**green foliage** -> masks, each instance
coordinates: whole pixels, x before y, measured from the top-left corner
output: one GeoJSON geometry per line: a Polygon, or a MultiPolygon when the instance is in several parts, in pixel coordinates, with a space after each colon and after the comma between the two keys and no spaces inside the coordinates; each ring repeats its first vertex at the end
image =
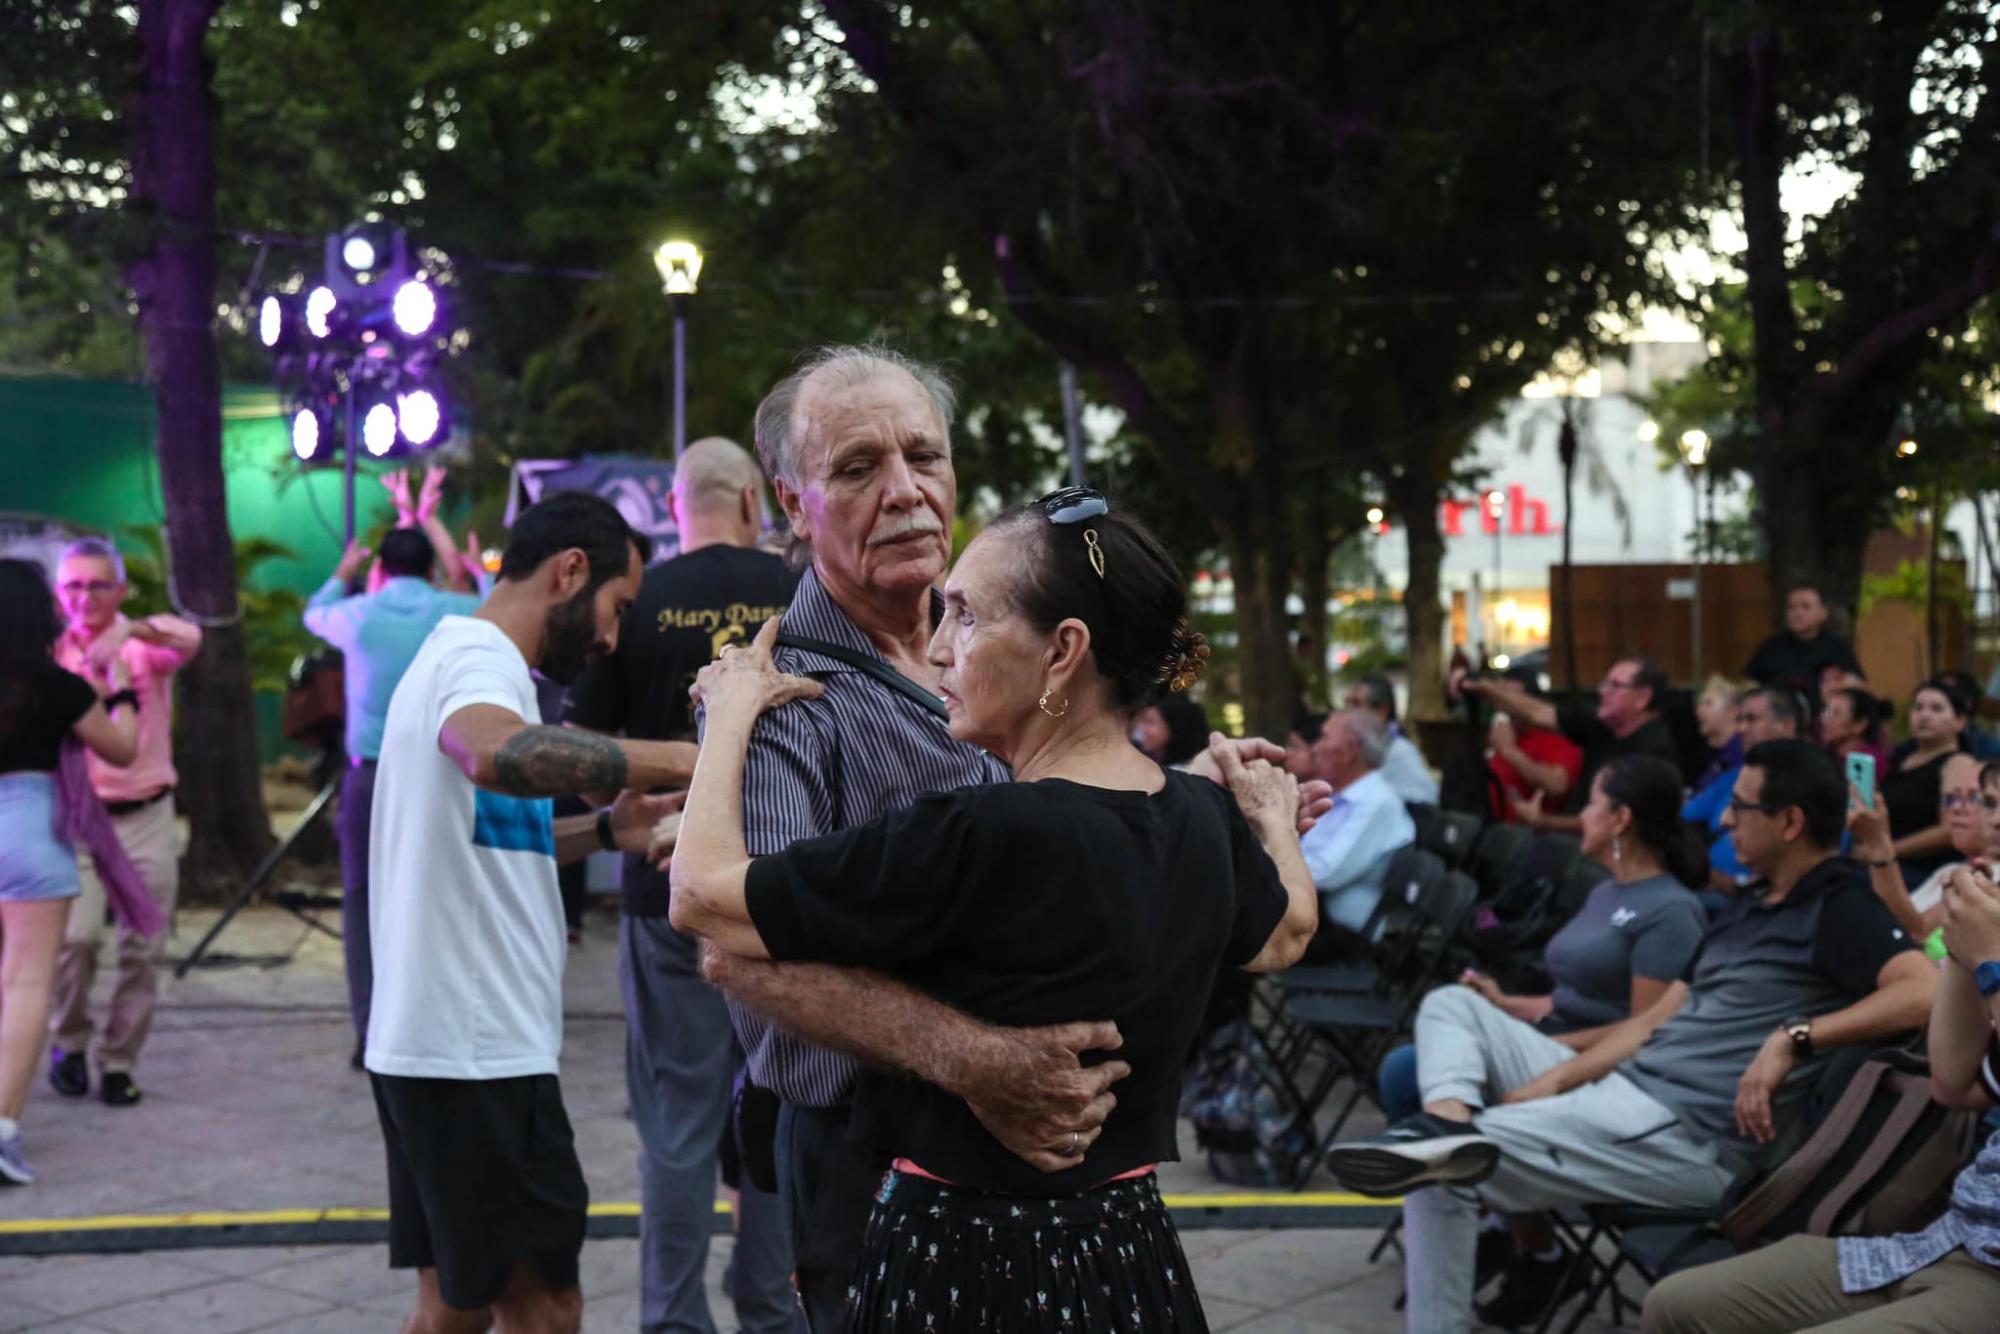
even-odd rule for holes
{"type": "MultiPolygon", "coordinates": [[[[310,650],[314,641],[301,622],[306,599],[286,588],[259,588],[258,571],[267,560],[296,558],[294,551],[268,538],[254,537],[235,541],[234,556],[253,689],[278,694],[287,690],[293,661],[310,650]]],[[[171,609],[166,583],[164,541],[160,529],[136,526],[126,529],[125,560],[135,611],[140,614],[171,609]],[[136,554],[129,549],[135,544],[142,549],[136,554]]]]}
{"type": "MultiPolygon", "coordinates": [[[[1899,563],[1894,572],[1864,575],[1861,583],[1860,614],[1865,615],[1879,602],[1897,601],[1921,608],[1929,604],[1930,590],[1928,562],[1920,560],[1906,560],[1899,563]]],[[[1940,580],[1936,592],[1938,602],[1965,609],[1970,604],[1964,578],[1940,580]]]]}

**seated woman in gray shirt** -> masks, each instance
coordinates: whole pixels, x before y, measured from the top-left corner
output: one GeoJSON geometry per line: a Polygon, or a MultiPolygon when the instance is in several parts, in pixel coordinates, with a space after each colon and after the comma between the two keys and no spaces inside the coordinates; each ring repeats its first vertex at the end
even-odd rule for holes
{"type": "MultiPolygon", "coordinates": [[[[1700,837],[1680,821],[1681,779],[1672,765],[1651,755],[1630,755],[1613,760],[1598,773],[1582,815],[1582,853],[1613,871],[1547,945],[1544,962],[1556,988],[1548,995],[1510,995],[1484,974],[1468,970],[1460,982],[1509,1015],[1535,1025],[1580,1051],[1608,1027],[1651,1007],[1691,961],[1705,928],[1705,914],[1693,889],[1708,882],[1708,862],[1700,837]]],[[[1406,1045],[1387,1057],[1378,1076],[1382,1104],[1391,1124],[1422,1109],[1417,1079],[1420,1048],[1406,1045]]],[[[1482,1280],[1515,1254],[1546,1256],[1556,1249],[1553,1236],[1539,1220],[1514,1220],[1512,1240],[1499,1226],[1484,1236],[1479,1253],[1482,1280]]],[[[1509,1287],[1478,1309],[1484,1322],[1505,1325],[1534,1318],[1547,1293],[1526,1285],[1518,1293],[1509,1287]]]]}
{"type": "Polygon", "coordinates": [[[1556,987],[1551,995],[1507,995],[1488,977],[1469,970],[1461,981],[1510,1015],[1554,1033],[1576,1034],[1614,1024],[1648,1008],[1684,970],[1705,929],[1704,913],[1692,890],[1707,879],[1707,858],[1698,840],[1679,820],[1681,780],[1668,762],[1635,754],[1614,761],[1601,770],[1582,816],[1582,855],[1612,869],[1612,876],[1595,888],[1582,907],[1546,946],[1545,965],[1556,987]]]}

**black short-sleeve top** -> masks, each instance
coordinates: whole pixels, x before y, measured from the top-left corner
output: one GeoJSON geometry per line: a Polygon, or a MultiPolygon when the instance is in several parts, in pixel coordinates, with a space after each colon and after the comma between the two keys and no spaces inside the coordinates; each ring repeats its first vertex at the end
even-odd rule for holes
{"type": "Polygon", "coordinates": [[[26,665],[0,670],[0,773],[27,771],[53,772],[59,765],[61,742],[99,697],[95,689],[82,678],[58,666],[52,659],[37,659],[26,665]]]}
{"type": "Polygon", "coordinates": [[[1057,779],[981,786],[935,795],[869,825],[801,842],[752,864],[746,884],[749,912],[773,958],[877,967],[978,1018],[1008,1027],[1109,1019],[1117,1024],[1132,1074],[1115,1086],[1117,1105],[1082,1165],[1057,1174],[1042,1174],[1004,1149],[957,1098],[910,1076],[869,1073],[855,1096],[855,1135],[958,1184],[999,1192],[1048,1196],[1068,1194],[1151,1162],[1175,1159],[1180,1076],[1219,970],[1252,961],[1274,931],[1288,903],[1275,867],[1226,789],[1170,769],[1157,793],[1097,788],[1057,779]]]}

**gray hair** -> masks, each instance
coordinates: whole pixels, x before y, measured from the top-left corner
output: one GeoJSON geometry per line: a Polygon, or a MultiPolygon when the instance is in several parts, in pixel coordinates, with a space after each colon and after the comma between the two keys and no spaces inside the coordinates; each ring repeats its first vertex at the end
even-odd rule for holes
{"type": "Polygon", "coordinates": [[[109,540],[97,537],[83,537],[72,542],[61,551],[59,562],[75,558],[97,558],[106,561],[111,567],[119,584],[128,583],[125,564],[116,546],[109,540]]]}
{"type": "Polygon", "coordinates": [[[1370,769],[1379,769],[1385,760],[1390,740],[1385,724],[1372,713],[1358,710],[1344,710],[1330,717],[1328,725],[1339,725],[1354,743],[1363,762],[1370,769]]]}
{"type": "Polygon", "coordinates": [[[799,460],[794,430],[797,401],[806,383],[822,372],[838,377],[844,386],[864,383],[894,370],[907,374],[924,389],[939,417],[948,454],[950,431],[955,418],[956,392],[943,371],[882,345],[826,345],[806,355],[792,372],[779,381],[759,404],[754,417],[755,448],[767,476],[797,488],[799,460]]]}

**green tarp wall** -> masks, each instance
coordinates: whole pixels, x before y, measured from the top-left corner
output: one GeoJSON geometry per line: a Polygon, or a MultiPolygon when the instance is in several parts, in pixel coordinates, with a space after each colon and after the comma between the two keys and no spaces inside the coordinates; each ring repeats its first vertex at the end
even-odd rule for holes
{"type": "MultiPolygon", "coordinates": [[[[158,529],[163,521],[152,392],[148,386],[128,382],[0,376],[0,509],[38,513],[111,535],[127,545],[130,527],[158,529]]],[[[303,470],[290,453],[287,428],[273,390],[232,385],[224,391],[223,455],[227,492],[227,521],[234,539],[260,535],[287,547],[294,555],[264,563],[254,577],[261,584],[310,593],[327,577],[340,556],[343,515],[342,479],[339,467],[303,470]]],[[[365,534],[388,516],[388,500],[365,463],[358,485],[358,530],[365,534]]],[[[266,759],[285,749],[278,736],[276,696],[259,697],[259,732],[266,759]]],[[[133,607],[139,613],[167,608],[133,607]]]]}

